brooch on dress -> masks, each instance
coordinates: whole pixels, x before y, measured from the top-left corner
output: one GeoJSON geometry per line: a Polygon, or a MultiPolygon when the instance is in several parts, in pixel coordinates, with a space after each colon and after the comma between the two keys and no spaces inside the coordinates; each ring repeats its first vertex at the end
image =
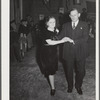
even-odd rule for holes
{"type": "Polygon", "coordinates": [[[79,28],[82,29],[82,27],[79,28]]]}

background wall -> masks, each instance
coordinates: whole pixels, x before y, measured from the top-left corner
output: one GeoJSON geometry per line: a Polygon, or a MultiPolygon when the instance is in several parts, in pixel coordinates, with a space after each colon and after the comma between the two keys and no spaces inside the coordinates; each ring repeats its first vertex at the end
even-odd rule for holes
{"type": "Polygon", "coordinates": [[[14,20],[14,0],[10,0],[10,21],[14,20]]]}
{"type": "Polygon", "coordinates": [[[76,4],[76,6],[73,1],[74,0],[50,0],[50,3],[49,4],[45,4],[43,1],[45,0],[10,0],[10,9],[11,7],[10,14],[10,20],[17,19],[17,22],[23,18],[24,18],[28,15],[31,15],[33,17],[34,21],[34,23],[37,23],[39,19],[39,15],[41,15],[41,14],[46,16],[48,15],[52,15],[56,17],[56,19],[59,13],[59,8],[63,7],[65,12],[66,12],[72,8],[74,7],[78,8],[80,12],[82,12],[82,8],[87,8],[88,12],[88,14],[91,14],[91,16],[95,16],[95,2],[97,1],[93,0],[80,0],[80,4],[76,4]],[[22,5],[21,6],[20,2],[17,1],[22,1],[22,5]],[[21,13],[21,9],[22,7],[22,11],[21,13]],[[20,15],[22,14],[23,16],[20,15]]]}
{"type": "MultiPolygon", "coordinates": [[[[93,0],[80,0],[80,4],[76,4],[76,6],[73,1],[75,0],[68,0],[70,1],[69,5],[69,9],[73,8],[74,7],[78,8],[80,12],[82,12],[82,8],[90,8],[88,7],[87,6],[87,2],[92,3],[95,5],[95,2],[97,1],[93,0]]],[[[95,9],[94,6],[93,9],[95,9]]],[[[76,1],[77,1],[78,0],[76,0],[76,1]]]]}
{"type": "Polygon", "coordinates": [[[33,17],[35,24],[39,19],[39,15],[41,14],[47,16],[48,15],[52,15],[56,17],[58,14],[59,7],[60,7],[64,6],[61,4],[63,4],[63,0],[52,0],[48,3],[46,5],[43,1],[45,0],[32,0],[34,1],[30,0],[30,4],[27,0],[24,0],[23,3],[23,16],[24,14],[23,18],[24,17],[28,15],[31,15],[33,17]]]}

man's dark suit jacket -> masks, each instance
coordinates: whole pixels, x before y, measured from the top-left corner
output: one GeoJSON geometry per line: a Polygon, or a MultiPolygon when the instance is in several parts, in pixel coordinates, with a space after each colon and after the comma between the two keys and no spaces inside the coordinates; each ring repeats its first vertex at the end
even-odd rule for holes
{"type": "Polygon", "coordinates": [[[64,37],[68,37],[74,40],[75,44],[70,43],[68,42],[64,43],[63,50],[63,57],[65,60],[70,59],[73,57],[74,57],[78,60],[80,60],[85,59],[88,55],[88,46],[87,42],[88,38],[88,26],[86,22],[79,21],[78,24],[74,30],[73,31],[71,22],[69,22],[63,25],[62,31],[61,32],[59,36],[57,37],[60,39],[62,39],[64,37]]]}

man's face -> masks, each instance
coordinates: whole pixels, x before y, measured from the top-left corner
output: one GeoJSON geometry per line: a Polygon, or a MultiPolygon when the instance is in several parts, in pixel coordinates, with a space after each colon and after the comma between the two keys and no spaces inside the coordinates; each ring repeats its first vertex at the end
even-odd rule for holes
{"type": "Polygon", "coordinates": [[[25,26],[27,26],[27,21],[24,21],[22,24],[25,26]]]}
{"type": "Polygon", "coordinates": [[[72,21],[72,22],[76,22],[79,18],[80,16],[80,12],[79,14],[77,10],[74,10],[70,12],[70,15],[69,15],[72,21]]]}

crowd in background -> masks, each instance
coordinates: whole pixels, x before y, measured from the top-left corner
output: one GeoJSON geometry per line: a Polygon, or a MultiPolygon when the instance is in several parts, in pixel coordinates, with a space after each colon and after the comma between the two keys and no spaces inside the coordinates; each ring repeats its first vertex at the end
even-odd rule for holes
{"type": "MultiPolygon", "coordinates": [[[[22,62],[23,58],[24,60],[25,54],[25,53],[29,51],[29,50],[35,46],[40,44],[38,40],[38,35],[42,33],[41,30],[42,32],[45,27],[45,18],[41,20],[39,20],[35,25],[33,19],[29,14],[26,18],[21,20],[17,30],[16,25],[16,24],[15,20],[11,21],[10,24],[10,61],[13,62],[17,61],[18,62],[22,62]]],[[[83,8],[82,10],[83,12],[81,14],[80,20],[85,21],[88,23],[89,27],[89,35],[91,38],[95,38],[95,18],[93,18],[90,16],[88,16],[86,8],[83,8]]],[[[58,29],[60,30],[62,29],[62,25],[67,22],[71,21],[69,17],[69,12],[65,13],[59,13],[59,17],[58,15],[59,20],[59,24],[58,27],[59,25],[58,29]]],[[[61,45],[60,46],[61,49],[59,49],[61,52],[62,48],[63,44],[61,45]]]]}
{"type": "Polygon", "coordinates": [[[16,24],[15,20],[11,21],[10,24],[10,61],[13,62],[15,61],[22,62],[22,61],[24,57],[26,52],[30,50],[31,48],[35,46],[35,40],[34,27],[34,23],[32,17],[28,15],[26,18],[21,20],[19,25],[18,29],[15,27],[13,27],[17,25],[16,24]]]}

